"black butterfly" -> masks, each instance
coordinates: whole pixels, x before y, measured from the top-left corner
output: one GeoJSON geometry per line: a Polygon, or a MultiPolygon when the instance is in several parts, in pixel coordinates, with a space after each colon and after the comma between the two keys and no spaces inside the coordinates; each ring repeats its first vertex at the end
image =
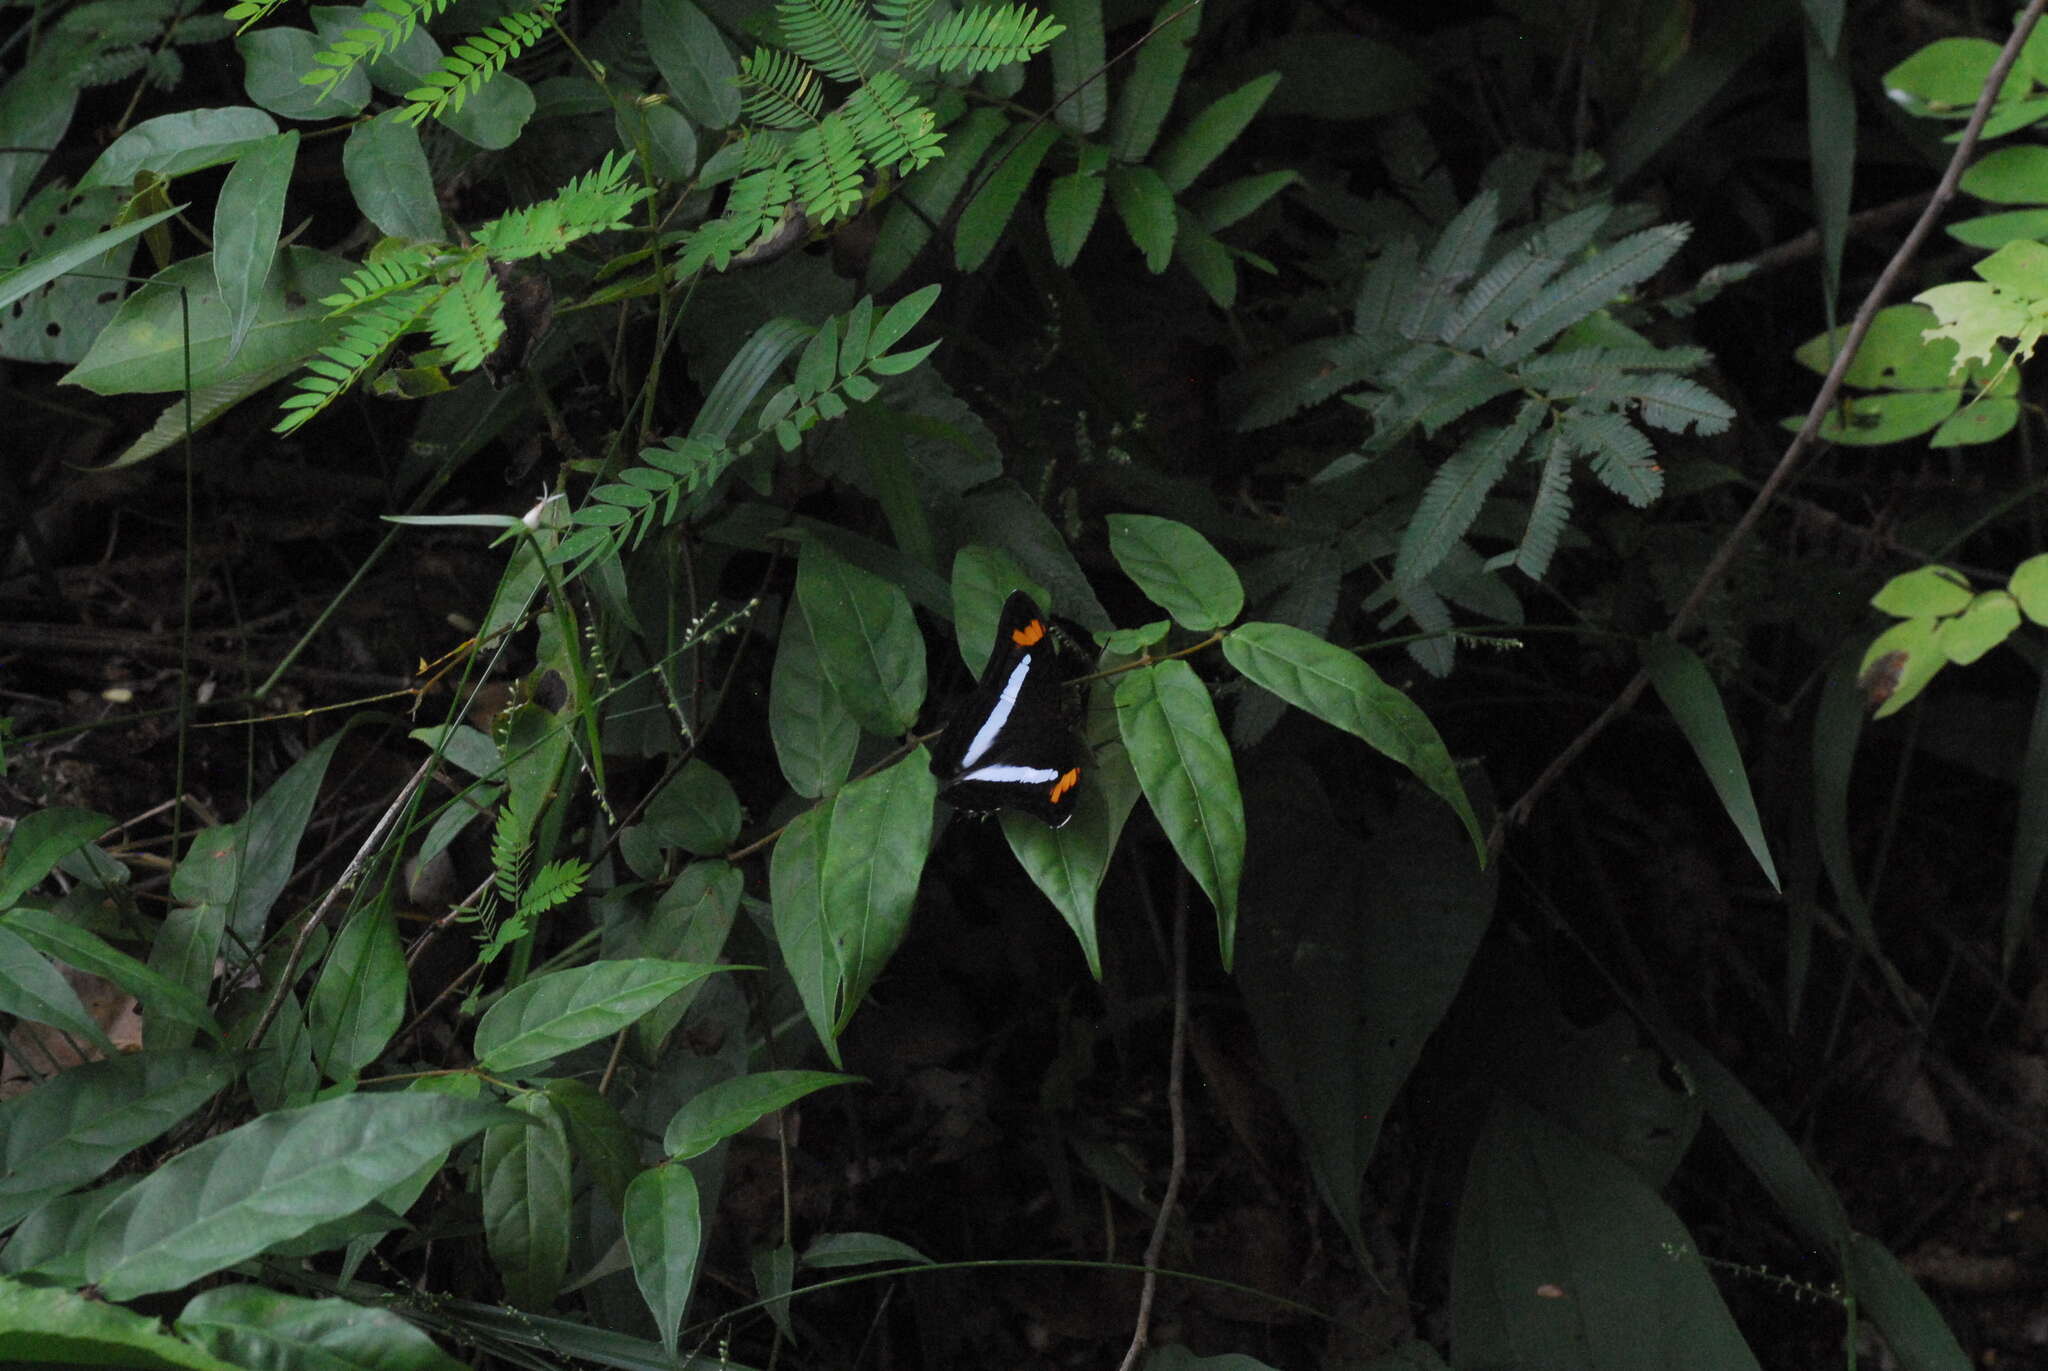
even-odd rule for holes
{"type": "Polygon", "coordinates": [[[1007,599],[999,619],[995,648],[971,699],[951,720],[933,752],[932,771],[941,780],[940,794],[965,813],[985,813],[1004,808],[1021,810],[1058,829],[1072,817],[1083,769],[1084,747],[1072,731],[1062,707],[1055,638],[1028,594],[1018,590],[1007,599]]]}

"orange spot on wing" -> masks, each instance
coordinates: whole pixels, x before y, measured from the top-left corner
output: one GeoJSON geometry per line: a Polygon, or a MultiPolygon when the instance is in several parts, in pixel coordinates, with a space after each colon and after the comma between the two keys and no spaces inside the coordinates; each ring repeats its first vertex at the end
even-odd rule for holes
{"type": "Polygon", "coordinates": [[[1077,786],[1081,772],[1076,768],[1064,772],[1053,785],[1048,798],[1052,803],[1059,803],[1077,786]]]}
{"type": "Polygon", "coordinates": [[[1013,632],[1012,639],[1018,646],[1028,648],[1037,644],[1045,635],[1045,627],[1039,619],[1032,619],[1013,632]]]}

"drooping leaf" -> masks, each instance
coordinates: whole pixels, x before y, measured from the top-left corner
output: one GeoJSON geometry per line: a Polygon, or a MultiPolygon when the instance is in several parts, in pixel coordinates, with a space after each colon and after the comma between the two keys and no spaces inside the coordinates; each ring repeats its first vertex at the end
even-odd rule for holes
{"type": "Polygon", "coordinates": [[[684,986],[729,967],[641,958],[600,962],[537,976],[506,994],[484,1014],[476,1030],[477,1065],[486,1071],[507,1073],[545,1061],[623,1029],[684,986]]]}
{"type": "Polygon", "coordinates": [[[336,938],[307,1004],[312,1051],[329,1079],[348,1082],[380,1055],[404,1021],[407,984],[405,956],[391,911],[379,902],[356,911],[336,938]]]}
{"type": "Polygon", "coordinates": [[[425,241],[440,240],[445,232],[431,173],[416,126],[404,120],[386,116],[355,125],[344,145],[342,160],[344,175],[357,206],[366,218],[386,235],[425,241]]]}
{"type": "Polygon", "coordinates": [[[843,561],[820,541],[807,542],[798,567],[797,596],[817,647],[821,671],[844,706],[867,731],[882,737],[898,737],[912,725],[923,700],[925,685],[924,646],[907,598],[899,588],[843,561]]]}
{"type": "Polygon", "coordinates": [[[1151,28],[1118,92],[1109,141],[1111,152],[1120,162],[1133,163],[1145,161],[1173,104],[1203,15],[1201,7],[1187,5],[1184,0],[1168,0],[1154,14],[1151,28]]]}
{"type": "Polygon", "coordinates": [[[1662,638],[1644,647],[1644,664],[1656,689],[1697,756],[1726,811],[1775,890],[1782,888],[1741,759],[1717,686],[1699,658],[1683,646],[1662,638]]]}
{"type": "Polygon", "coordinates": [[[637,1175],[627,1189],[623,1218],[627,1245],[638,1285],[669,1353],[673,1356],[678,1345],[680,1326],[694,1281],[702,1237],[699,1193],[695,1178],[684,1165],[677,1163],[656,1166],[637,1175]]]}
{"type": "Polygon", "coordinates": [[[646,37],[648,53],[687,115],[697,126],[713,131],[731,127],[740,117],[741,91],[737,83],[738,67],[720,31],[692,0],[641,0],[641,25],[646,37]]]}
{"type": "Polygon", "coordinates": [[[770,688],[769,723],[781,772],[794,790],[806,798],[820,797],[845,782],[859,742],[859,727],[826,679],[818,661],[816,644],[801,601],[792,599],[784,614],[770,688]]]}
{"type": "Polygon", "coordinates": [[[830,1072],[785,1070],[752,1073],[717,1083],[690,1098],[670,1120],[663,1135],[663,1151],[673,1160],[682,1161],[701,1155],[719,1142],[746,1129],[765,1116],[782,1109],[805,1096],[834,1085],[862,1082],[862,1077],[830,1072]]]}
{"type": "Polygon", "coordinates": [[[1244,607],[1243,584],[1230,564],[1201,533],[1177,521],[1144,514],[1117,514],[1108,518],[1111,550],[1121,567],[1149,597],[1184,627],[1196,632],[1212,630],[1232,623],[1244,607]]]}
{"type": "Polygon", "coordinates": [[[460,1371],[462,1364],[442,1352],[427,1335],[392,1311],[341,1299],[312,1299],[254,1285],[238,1284],[209,1289],[190,1300],[176,1318],[178,1332],[193,1343],[231,1363],[244,1366],[325,1366],[337,1371],[374,1367],[381,1371],[460,1371]]]}
{"type": "Polygon", "coordinates": [[[298,141],[297,131],[287,131],[244,148],[224,182],[215,208],[213,261],[216,280],[230,330],[226,360],[231,364],[257,319],[265,284],[278,250],[286,194],[295,164],[298,141]]]}
{"type": "Polygon", "coordinates": [[[486,1246],[504,1282],[507,1300],[520,1308],[539,1311],[551,1306],[567,1275],[570,1229],[563,1219],[571,1203],[571,1158],[565,1125],[554,1099],[544,1092],[531,1092],[514,1099],[510,1107],[533,1121],[496,1124],[485,1132],[480,1176],[486,1246]]]}

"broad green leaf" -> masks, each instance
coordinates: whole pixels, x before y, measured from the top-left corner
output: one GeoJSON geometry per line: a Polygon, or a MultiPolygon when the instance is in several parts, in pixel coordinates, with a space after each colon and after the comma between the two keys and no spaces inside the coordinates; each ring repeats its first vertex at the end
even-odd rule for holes
{"type": "Polygon", "coordinates": [[[1963,175],[1959,187],[1967,193],[1994,203],[2037,205],[2048,200],[2048,147],[2028,144],[1996,149],[1980,157],[1963,175]]]}
{"type": "MultiPolygon", "coordinates": [[[[308,1103],[320,1083],[319,1069],[313,1059],[305,1013],[297,995],[287,989],[281,1009],[248,1066],[248,1079],[252,1097],[259,1109],[272,1110],[308,1103]]],[[[259,1006],[235,1026],[230,1044],[242,1048],[260,1010],[259,1006]]]]}
{"type": "Polygon", "coordinates": [[[928,848],[937,784],[922,746],[891,768],[849,785],[829,801],[795,819],[775,845],[770,878],[775,936],[813,1027],[836,1065],[838,1061],[836,1038],[904,934],[928,848]]]}
{"type": "Polygon", "coordinates": [[[1172,660],[1126,674],[1118,683],[1115,694],[1119,728],[1133,768],[1152,809],[1181,860],[1216,907],[1221,961],[1229,969],[1234,947],[1239,884],[1245,851],[1245,821],[1235,767],[1207,689],[1184,660],[1172,660]]]}
{"type": "Polygon", "coordinates": [[[0,923],[0,1012],[58,1029],[97,1048],[104,1055],[112,1057],[116,1051],[95,1020],[89,1015],[66,979],[48,959],[20,935],[0,923]]]}
{"type": "Polygon", "coordinates": [[[32,1273],[37,1284],[59,1284],[77,1288],[87,1284],[84,1260],[86,1239],[104,1209],[143,1178],[141,1173],[130,1173],[88,1190],[75,1191],[47,1200],[22,1219],[0,1253],[0,1274],[32,1273]]]}
{"type": "Polygon", "coordinates": [[[757,1297],[783,1337],[795,1342],[796,1333],[789,1309],[789,1298],[793,1288],[796,1261],[794,1249],[789,1243],[754,1252],[750,1262],[755,1280],[757,1297]]]}
{"type": "Polygon", "coordinates": [[[477,1067],[492,1073],[507,1073],[546,1061],[625,1028],[681,988],[728,966],[641,959],[604,961],[540,975],[511,990],[484,1014],[476,1030],[477,1067]]]}
{"type": "Polygon", "coordinates": [[[264,286],[248,341],[238,356],[228,353],[235,327],[219,296],[210,253],[175,263],[130,295],[82,361],[61,379],[103,395],[179,391],[185,387],[188,350],[180,295],[188,302],[190,382],[195,389],[270,370],[286,360],[300,360],[328,338],[331,328],[317,299],[337,292],[352,263],[311,249],[293,247],[281,255],[264,286]]]}
{"type": "Polygon", "coordinates": [[[1878,636],[1866,650],[1858,669],[1858,680],[1875,720],[1885,718],[1904,708],[1922,692],[1948,661],[1939,644],[1941,621],[1934,618],[1907,618],[1878,636]]]}
{"type": "Polygon", "coordinates": [[[1110,150],[1119,161],[1134,163],[1145,161],[1175,100],[1203,14],[1202,7],[1186,5],[1185,0],[1167,0],[1153,15],[1152,26],[1118,93],[1109,140],[1110,150]]]}
{"type": "Polygon", "coordinates": [[[622,103],[614,115],[622,146],[637,147],[644,141],[648,158],[648,167],[655,179],[671,182],[686,181],[696,169],[698,160],[698,134],[682,112],[667,103],[646,104],[622,103]]]}
{"type": "Polygon", "coordinates": [[[382,1190],[503,1116],[501,1108],[433,1093],[351,1094],[302,1108],[276,1111],[191,1148],[162,1166],[109,1206],[93,1229],[87,1252],[88,1274],[108,1299],[120,1301],[185,1285],[369,1204],[382,1190]]]}
{"type": "MultiPolygon", "coordinates": [[[[1860,389],[1887,389],[1904,391],[1949,388],[1956,361],[1955,344],[1945,340],[1929,340],[1923,335],[1938,323],[1932,311],[1923,305],[1891,305],[1879,311],[1844,374],[1844,384],[1860,389]]],[[[1844,325],[1831,332],[1814,336],[1795,349],[1794,358],[1817,374],[1825,374],[1832,366],[1849,327],[1844,325]]]]}
{"type": "Polygon", "coordinates": [[[1806,30],[1807,123],[1809,167],[1822,246],[1823,275],[1822,288],[1831,301],[1839,291],[1843,247],[1846,239],[1852,190],[1857,162],[1857,118],[1853,79],[1847,58],[1810,26],[1806,30]]]}
{"type": "MultiPolygon", "coordinates": [[[[151,944],[147,966],[150,971],[189,993],[202,1007],[213,983],[225,927],[225,911],[216,905],[176,906],[167,912],[151,944]]],[[[189,1047],[199,1025],[180,1022],[175,1015],[160,1014],[145,1019],[145,1045],[154,1050],[189,1047]]]]}
{"type": "Polygon", "coordinates": [[[703,1231],[696,1178],[680,1163],[656,1166],[637,1175],[627,1189],[623,1217],[626,1240],[637,1284],[659,1330],[666,1350],[673,1356],[678,1346],[680,1327],[694,1282],[703,1231]]]}
{"type": "MultiPolygon", "coordinates": [[[[712,860],[691,863],[667,886],[640,929],[637,951],[640,956],[695,963],[715,962],[721,957],[741,902],[743,882],[739,868],[722,861],[712,860]]],[[[644,1015],[634,1029],[649,1058],[658,1057],[663,1041],[685,1014],[705,984],[699,981],[681,989],[644,1015]]]]}
{"type": "Polygon", "coordinates": [[[721,854],[737,840],[744,816],[729,780],[701,759],[694,758],[650,799],[642,816],[642,824],[666,843],[699,856],[721,854]]]}
{"type": "Polygon", "coordinates": [[[1196,201],[1195,214],[1204,227],[1213,233],[1237,223],[1266,204],[1275,194],[1300,181],[1300,174],[1290,169],[1247,176],[1223,184],[1205,193],[1196,201]]]}
{"type": "Polygon", "coordinates": [[[200,995],[150,969],[147,965],[108,944],[96,934],[40,909],[19,908],[0,917],[0,924],[25,940],[40,952],[78,970],[105,978],[137,998],[146,1014],[165,1016],[204,1031],[219,1042],[223,1031],[200,995]]]}
{"type": "Polygon", "coordinates": [[[246,149],[279,133],[275,118],[261,110],[244,106],[198,109],[146,119],[126,131],[102,152],[78,184],[80,190],[101,186],[130,187],[140,173],[151,172],[169,179],[234,160],[246,149]]]}
{"type": "Polygon", "coordinates": [[[404,1021],[408,976],[403,949],[391,911],[381,901],[356,910],[335,940],[307,1003],[312,1052],[330,1080],[349,1082],[380,1055],[404,1021]]]}
{"type": "Polygon", "coordinates": [[[11,147],[0,155],[0,224],[15,218],[51,151],[55,149],[72,123],[80,91],[74,82],[49,79],[41,62],[17,69],[0,89],[0,127],[9,130],[11,147]]]}
{"type": "Polygon", "coordinates": [[[810,626],[801,602],[792,599],[784,613],[770,687],[769,724],[781,773],[798,795],[815,799],[838,787],[848,776],[859,740],[859,727],[824,677],[810,626]]]}
{"type": "Polygon", "coordinates": [[[821,1234],[813,1239],[800,1258],[800,1265],[807,1268],[824,1269],[892,1262],[931,1264],[933,1260],[906,1243],[882,1235],[859,1232],[821,1234]]]}
{"type": "Polygon", "coordinates": [[[956,552],[951,572],[950,585],[955,632],[961,656],[970,674],[979,679],[993,653],[997,626],[1003,606],[1012,592],[1023,589],[1044,612],[1055,612],[1042,587],[1032,582],[1008,551],[972,543],[956,552]]]}
{"type": "MultiPolygon", "coordinates": [[[[1926,45],[1887,71],[1881,79],[1887,94],[1897,101],[1907,96],[1920,103],[1928,114],[1962,116],[1973,108],[2000,54],[1999,44],[1984,38],[1944,37],[1926,45]]],[[[1998,99],[2015,99],[2027,92],[2030,81],[2023,62],[2008,74],[1998,99]]]]}
{"type": "Polygon", "coordinates": [[[1210,104],[1162,148],[1153,165],[1168,191],[1175,194],[1185,191],[1218,156],[1239,136],[1271,95],[1281,79],[1279,73],[1270,73],[1256,78],[1210,104]]]}
{"type": "Polygon", "coordinates": [[[1454,1359],[1459,1366],[1526,1364],[1671,1371],[1704,1366],[1740,1371],[1757,1366],[1682,1222],[1631,1169],[1504,1093],[1474,1147],[1459,1213],[1452,1277],[1451,1314],[1455,1331],[1454,1359]]]}
{"type": "Polygon", "coordinates": [[[882,357],[913,330],[939,298],[941,287],[935,283],[911,292],[890,306],[871,326],[865,352],[871,362],[882,357]]]}
{"type": "MultiPolygon", "coordinates": [[[[1073,930],[1093,977],[1100,980],[1102,972],[1096,917],[1098,891],[1124,826],[1141,792],[1122,741],[1097,743],[1070,822],[1056,830],[1023,814],[1006,812],[1000,817],[1005,837],[1021,866],[1073,930]]],[[[1107,702],[1114,693],[1105,687],[1096,697],[1107,702]]]]}
{"type": "Polygon", "coordinates": [[[1899,1365],[1921,1371],[1962,1371],[1981,1364],[1964,1352],[1941,1309],[1930,1299],[1895,1255],[1881,1243],[1860,1231],[1849,1236],[1843,1259],[1843,1283],[1855,1299],[1858,1310],[1868,1316],[1883,1334],[1884,1342],[1899,1365]]]}
{"type": "Polygon", "coordinates": [[[944,155],[907,179],[896,203],[884,218],[869,263],[866,285],[871,292],[888,289],[922,252],[931,235],[933,225],[941,222],[992,144],[1012,127],[1003,112],[979,107],[947,130],[944,155]]]}
{"type": "Polygon", "coordinates": [[[663,1150],[673,1161],[694,1158],[767,1116],[814,1092],[835,1085],[862,1082],[864,1077],[828,1072],[789,1070],[753,1073],[717,1083],[694,1096],[675,1113],[664,1131],[663,1150]]]}
{"type": "Polygon", "coordinates": [[[1252,869],[1248,872],[1240,977],[1269,1080],[1299,1132],[1319,1189],[1344,1231],[1361,1251],[1363,1179],[1385,1121],[1434,1030],[1447,1014],[1494,914],[1498,877],[1475,863],[1445,811],[1409,786],[1370,842],[1361,842],[1304,801],[1310,789],[1270,774],[1252,782],[1252,869]]]}
{"type": "Polygon", "coordinates": [[[340,1299],[317,1300],[243,1283],[208,1290],[190,1300],[176,1318],[176,1329],[193,1344],[239,1366],[322,1367],[335,1371],[462,1371],[462,1364],[441,1352],[429,1336],[391,1310],[340,1299]]]}
{"type": "Polygon", "coordinates": [[[1053,115],[1060,127],[1073,134],[1093,134],[1102,126],[1107,113],[1108,97],[1104,26],[1101,0],[1052,0],[1040,9],[1065,27],[1047,50],[1053,81],[1053,115]]]}
{"type": "Polygon", "coordinates": [[[622,1212],[627,1187],[639,1169],[638,1139],[612,1102],[589,1083],[569,1076],[549,1081],[545,1090],[563,1120],[574,1156],[581,1161],[615,1210],[622,1212]]]}
{"type": "Polygon", "coordinates": [[[924,644],[908,600],[900,588],[845,562],[818,540],[805,543],[797,572],[797,597],[816,644],[822,673],[843,705],[866,731],[882,737],[900,737],[914,722],[925,693],[924,644]]]}
{"type": "Polygon", "coordinates": [[[1162,273],[1170,261],[1177,224],[1173,194],[1155,170],[1146,166],[1130,167],[1115,165],[1108,171],[1108,187],[1111,199],[1133,242],[1144,256],[1147,269],[1154,274],[1162,273]]]}
{"type": "Polygon", "coordinates": [[[1058,129],[1048,122],[1025,127],[990,154],[993,172],[977,173],[986,177],[974,199],[968,202],[955,225],[955,266],[964,273],[978,270],[993,252],[1044,157],[1058,139],[1058,129]]]}
{"type": "Polygon", "coordinates": [[[312,31],[281,26],[246,31],[234,39],[243,63],[244,90],[253,103],[270,112],[291,119],[332,121],[360,114],[370,100],[370,84],[366,73],[358,66],[325,91],[306,85],[300,78],[317,67],[315,57],[325,46],[312,31]]]}
{"type": "Polygon", "coordinates": [[[278,251],[286,194],[292,178],[299,138],[297,131],[287,131],[244,148],[224,181],[215,210],[213,264],[220,298],[231,328],[225,361],[231,364],[243,345],[263,300],[263,288],[278,251]]]}
{"type": "Polygon", "coordinates": [[[62,859],[114,827],[110,818],[97,812],[73,807],[55,807],[24,814],[12,827],[4,855],[0,855],[0,910],[8,909],[43,880],[62,859]]]}
{"type": "Polygon", "coordinates": [[[0,308],[10,308],[41,287],[91,262],[161,223],[186,207],[181,205],[105,231],[0,274],[0,308]]]}
{"type": "Polygon", "coordinates": [[[1967,577],[1947,567],[1930,565],[1893,577],[1870,600],[1872,606],[1895,617],[1909,618],[1958,614],[1971,604],[1973,594],[1967,577]]]}
{"type": "Polygon", "coordinates": [[[742,94],[736,82],[737,66],[723,36],[697,5],[687,0],[640,0],[641,27],[650,57],[692,122],[709,131],[723,130],[738,122],[742,94]]]}
{"type": "Polygon", "coordinates": [[[32,1287],[13,1280],[0,1279],[0,1360],[9,1364],[37,1366],[83,1365],[200,1371],[246,1371],[246,1364],[225,1361],[162,1331],[161,1320],[109,1304],[97,1295],[90,1299],[74,1290],[32,1287]]]}
{"type": "Polygon", "coordinates": [[[1192,275],[1217,307],[1226,311],[1235,307],[1238,285],[1236,261],[1229,249],[1211,235],[1187,208],[1176,205],[1177,227],[1174,240],[1174,260],[1192,275]]]}
{"type": "Polygon", "coordinates": [[[2037,554],[2021,562],[2014,570],[2009,579],[2009,588],[2019,606],[2028,619],[2037,624],[2048,625],[2048,554],[2037,554]]]}
{"type": "Polygon", "coordinates": [[[1937,641],[1947,660],[1960,665],[1971,664],[2005,642],[2020,625],[2021,615],[2015,598],[2007,591],[1993,590],[1978,594],[1961,614],[1944,622],[1937,641]]]}
{"type": "Polygon", "coordinates": [[[1229,563],[1200,532],[1176,521],[1143,514],[1115,514],[1107,519],[1112,553],[1123,570],[1155,604],[1166,610],[1178,624],[1194,632],[1206,632],[1232,623],[1243,609],[1244,597],[1241,581],[1229,563]]]}
{"type": "MultiPolygon", "coordinates": [[[[138,244],[131,236],[51,280],[46,263],[110,230],[118,219],[139,218],[170,203],[162,187],[155,183],[138,197],[110,187],[77,193],[61,181],[43,186],[9,222],[0,222],[0,282],[29,281],[25,295],[0,309],[0,358],[25,362],[75,364],[114,315],[127,289],[138,244]]],[[[0,285],[0,292],[12,297],[16,292],[0,285]]],[[[168,231],[160,229],[151,238],[160,238],[168,231]]]]}
{"type": "Polygon", "coordinates": [[[1305,631],[1283,624],[1254,622],[1240,626],[1224,640],[1225,657],[1255,683],[1292,704],[1357,737],[1406,768],[1454,809],[1466,828],[1481,862],[1485,862],[1485,838],[1447,748],[1426,715],[1402,692],[1387,684],[1357,656],[1305,631]]]}
{"type": "Polygon", "coordinates": [[[1047,231],[1056,265],[1065,268],[1073,265],[1092,230],[1099,214],[1106,187],[1102,175],[1076,172],[1055,178],[1048,188],[1045,214],[1047,231]]]}
{"type": "Polygon", "coordinates": [[[543,1310],[552,1304],[565,1279],[569,1254],[570,1226],[564,1221],[571,1204],[571,1159],[564,1122],[551,1096],[535,1091],[516,1098],[510,1107],[534,1122],[496,1124],[484,1133],[481,1168],[482,1208],[487,1249],[504,1282],[508,1302],[523,1309],[543,1310]]]}
{"type": "Polygon", "coordinates": [[[385,115],[356,125],[350,132],[342,153],[343,171],[359,211],[385,235],[436,242],[445,236],[440,207],[429,167],[416,126],[406,120],[385,115]]]}
{"type": "Polygon", "coordinates": [[[1718,689],[1703,663],[1688,649],[1664,638],[1648,642],[1643,651],[1644,664],[1656,689],[1701,764],[1729,816],[1775,890],[1783,890],[1750,788],[1743,762],[1718,689]]]}
{"type": "Polygon", "coordinates": [[[124,1054],[71,1067],[0,1107],[0,1227],[11,1225],[51,1195],[88,1182],[105,1173],[131,1151],[161,1136],[234,1080],[233,1064],[214,1052],[183,1050],[124,1054]]]}
{"type": "Polygon", "coordinates": [[[189,428],[194,434],[230,411],[234,406],[292,374],[300,364],[295,360],[284,360],[267,369],[243,375],[192,392],[189,410],[184,396],[173,399],[150,428],[138,437],[103,469],[112,470],[144,461],[183,441],[189,428]]]}

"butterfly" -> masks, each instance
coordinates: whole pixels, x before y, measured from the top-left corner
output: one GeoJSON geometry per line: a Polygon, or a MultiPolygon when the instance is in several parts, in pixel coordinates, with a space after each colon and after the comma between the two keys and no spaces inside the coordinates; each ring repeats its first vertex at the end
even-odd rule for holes
{"type": "Polygon", "coordinates": [[[1019,809],[1058,829],[1071,819],[1083,771],[1084,748],[1070,726],[1061,704],[1057,646],[1052,630],[1027,593],[1018,590],[1007,599],[999,618],[994,649],[970,700],[952,719],[937,743],[931,764],[943,797],[964,812],[982,814],[1001,809],[1019,809]]]}

